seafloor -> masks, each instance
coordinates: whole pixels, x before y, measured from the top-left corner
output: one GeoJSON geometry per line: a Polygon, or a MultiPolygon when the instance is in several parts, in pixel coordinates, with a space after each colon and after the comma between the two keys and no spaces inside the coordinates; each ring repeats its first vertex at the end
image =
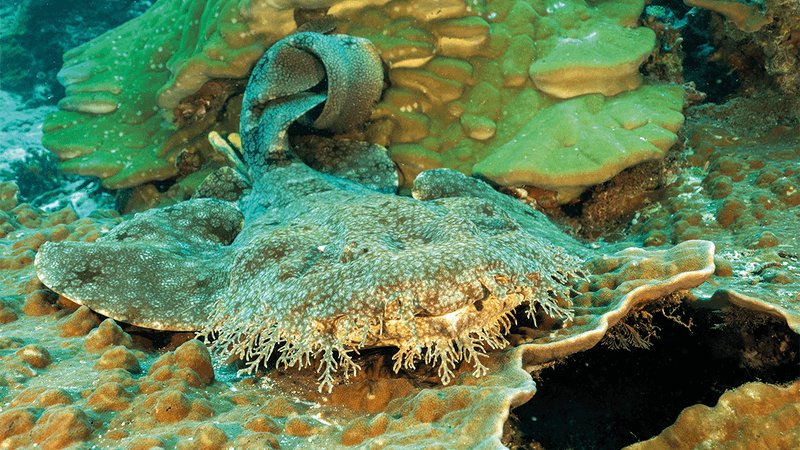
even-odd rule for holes
{"type": "MultiPolygon", "coordinates": [[[[444,387],[433,366],[420,362],[415,370],[392,371],[392,348],[362,350],[356,359],[362,370],[353,378],[320,393],[314,368],[298,370],[268,364],[252,375],[236,374],[242,362],[213,355],[191,332],[156,331],[114,321],[49,289],[39,280],[33,262],[45,242],[93,242],[130,217],[113,210],[128,201],[94,179],[55,172],[54,159],[41,145],[42,122],[60,95],[48,87],[0,93],[0,401],[0,448],[249,449],[273,448],[518,449],[800,449],[800,98],[800,84],[766,68],[767,53],[736,31],[725,42],[722,16],[714,16],[707,32],[716,32],[720,69],[695,83],[699,90],[683,111],[686,121],[665,157],[633,166],[564,205],[554,204],[536,188],[502,189],[521,203],[544,212],[559,228],[599,256],[583,265],[587,279],[573,281],[579,331],[560,330],[558,324],[539,322],[540,330],[520,312],[507,332],[507,347],[487,352],[488,375],[475,377],[466,363],[457,367],[457,380],[444,387]],[[602,335],[576,353],[548,358],[529,348],[587,338],[591,333],[602,335]],[[625,287],[626,281],[652,287],[641,294],[625,287]],[[604,328],[595,323],[616,315],[613,323],[604,328]],[[680,252],[694,252],[691,261],[683,260],[680,252]]],[[[781,43],[797,56],[800,30],[794,29],[781,43]]],[[[651,72],[677,70],[662,62],[648,65],[651,72]]],[[[700,70],[684,60],[686,81],[700,70]]]]}

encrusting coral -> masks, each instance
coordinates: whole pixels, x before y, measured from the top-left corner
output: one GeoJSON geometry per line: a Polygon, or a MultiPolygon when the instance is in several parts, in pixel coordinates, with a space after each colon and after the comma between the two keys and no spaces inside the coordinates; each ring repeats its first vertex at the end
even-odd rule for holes
{"type": "Polygon", "coordinates": [[[491,180],[505,186],[530,185],[557,192],[556,200],[562,203],[575,198],[588,187],[605,182],[624,169],[646,161],[661,159],[677,139],[677,133],[683,122],[682,109],[684,90],[680,87],[662,87],[644,86],[638,90],[608,97],[597,94],[571,99],[544,110],[526,125],[509,141],[473,167],[474,174],[491,180]]]}
{"type": "Polygon", "coordinates": [[[730,449],[753,449],[757,448],[784,449],[797,448],[800,443],[800,380],[786,387],[782,387],[756,382],[746,384],[723,394],[715,407],[698,405],[685,409],[674,424],[652,439],[626,447],[625,450],[658,450],[662,449],[677,450],[707,448],[730,449]]]}
{"type": "MultiPolygon", "coordinates": [[[[569,177],[561,174],[559,183],[545,181],[554,175],[531,165],[519,170],[494,163],[494,171],[480,164],[496,150],[514,160],[560,160],[562,152],[523,150],[534,145],[533,135],[520,130],[544,122],[556,128],[572,127],[589,136],[596,121],[604,128],[624,128],[625,136],[601,131],[602,138],[581,143],[575,152],[604,162],[587,171],[592,183],[603,182],[628,166],[661,157],[677,138],[671,134],[683,123],[680,111],[682,92],[672,87],[651,84],[642,89],[638,66],[651,53],[656,41],[651,29],[636,26],[644,0],[543,2],[524,0],[496,0],[483,2],[394,0],[390,1],[312,2],[311,7],[329,6],[326,18],[336,18],[336,31],[366,38],[375,43],[388,70],[388,87],[365,129],[353,131],[357,139],[386,146],[401,170],[403,186],[410,187],[418,173],[443,166],[470,175],[478,172],[498,184],[530,184],[558,191],[558,202],[567,202],[588,185],[583,176],[569,177]],[[555,108],[565,99],[573,98],[571,105],[584,120],[572,123],[555,108]],[[608,103],[619,104],[620,115],[599,107],[597,99],[581,99],[581,95],[609,96],[608,103]],[[609,149],[631,156],[615,160],[609,149]],[[665,121],[663,109],[672,110],[665,121]]],[[[138,19],[66,54],[61,79],[68,87],[68,97],[61,102],[61,110],[46,121],[44,143],[62,159],[62,170],[101,177],[106,186],[116,188],[135,186],[152,180],[179,179],[166,195],[174,201],[188,198],[196,186],[189,174],[214,158],[205,136],[213,130],[224,134],[236,130],[243,81],[265,48],[293,31],[296,24],[287,3],[260,1],[211,3],[192,1],[185,10],[177,0],[163,0],[138,19]],[[184,168],[177,162],[182,152],[194,154],[202,163],[184,168]]],[[[149,206],[157,202],[155,189],[140,188],[136,200],[149,206]]]]}
{"type": "Polygon", "coordinates": [[[713,258],[714,246],[710,241],[688,241],[669,249],[657,251],[649,251],[638,248],[628,248],[611,255],[596,256],[586,261],[582,269],[592,274],[589,279],[577,282],[572,286],[579,294],[571,299],[574,319],[572,324],[561,329],[544,331],[530,330],[516,349],[527,364],[533,365],[546,363],[590,348],[599,342],[608,329],[620,321],[628,312],[647,302],[667,296],[674,292],[699,286],[714,272],[713,258]]]}
{"type": "Polygon", "coordinates": [[[730,123],[734,120],[750,120],[748,116],[733,118],[729,112],[736,105],[713,107],[717,119],[706,118],[694,126],[687,143],[695,152],[687,158],[693,168],[666,187],[657,203],[641,212],[640,216],[631,226],[631,231],[640,237],[641,245],[649,247],[663,247],[689,240],[702,239],[714,242],[717,248],[715,285],[702,286],[703,295],[760,311],[787,322],[791,329],[800,332],[800,266],[798,262],[797,219],[800,209],[800,128],[777,127],[752,137],[742,135],[743,127],[730,123]]]}

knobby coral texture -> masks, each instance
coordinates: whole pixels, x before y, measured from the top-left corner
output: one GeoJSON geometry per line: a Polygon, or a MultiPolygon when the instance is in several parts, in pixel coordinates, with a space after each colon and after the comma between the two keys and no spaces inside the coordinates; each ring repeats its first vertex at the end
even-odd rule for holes
{"type": "MultiPolygon", "coordinates": [[[[399,165],[406,188],[424,170],[443,167],[481,176],[499,185],[532,185],[556,192],[559,202],[570,201],[587,187],[608,180],[623,169],[644,161],[660,159],[677,138],[675,133],[682,123],[683,89],[643,80],[637,69],[656,46],[653,30],[636,26],[645,1],[559,1],[501,0],[470,2],[461,0],[395,1],[312,2],[306,7],[329,7],[326,16],[335,18],[337,32],[367,38],[377,47],[388,74],[388,86],[365,128],[355,133],[361,140],[386,146],[392,159],[399,165]],[[585,166],[582,173],[566,172],[560,167],[585,166]]],[[[60,104],[61,110],[46,120],[44,143],[62,159],[61,170],[100,177],[107,187],[132,187],[155,180],[183,179],[214,158],[205,136],[211,131],[236,132],[242,93],[235,80],[244,80],[265,49],[295,29],[291,5],[275,1],[220,2],[161,0],[142,16],[66,54],[60,77],[69,94],[60,104]],[[181,151],[196,153],[201,162],[191,169],[175,167],[181,151]]],[[[171,191],[173,198],[192,194],[192,187],[171,191]]]]}

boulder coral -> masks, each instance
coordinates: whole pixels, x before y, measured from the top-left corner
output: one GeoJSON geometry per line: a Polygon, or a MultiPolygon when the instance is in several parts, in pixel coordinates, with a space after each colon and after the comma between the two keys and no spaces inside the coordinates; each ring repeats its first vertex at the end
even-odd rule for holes
{"type": "MultiPolygon", "coordinates": [[[[392,159],[400,166],[406,188],[421,171],[445,166],[469,175],[480,172],[496,184],[538,184],[542,175],[523,170],[510,177],[476,166],[512,140],[522,141],[521,130],[567,98],[577,98],[575,105],[591,104],[581,95],[626,95],[624,102],[637,120],[618,124],[633,133],[635,139],[611,135],[600,139],[601,145],[586,145],[580,153],[607,155],[609,147],[618,147],[628,155],[623,163],[601,164],[591,171],[592,183],[607,180],[621,169],[641,161],[660,158],[677,138],[669,135],[682,125],[680,94],[675,88],[657,85],[642,87],[638,67],[652,50],[656,40],[651,30],[636,27],[643,0],[543,2],[524,0],[497,0],[474,3],[456,0],[429,2],[395,0],[350,2],[311,2],[308,7],[328,7],[326,17],[336,18],[336,31],[366,38],[375,44],[388,71],[388,86],[368,125],[354,137],[388,147],[392,159]],[[666,123],[647,108],[655,92],[665,97],[665,107],[675,111],[666,123]],[[648,124],[662,128],[658,135],[638,128],[648,124]]],[[[187,176],[192,169],[175,167],[181,152],[195,153],[206,163],[212,150],[205,137],[211,131],[236,132],[243,81],[265,49],[303,23],[295,22],[291,3],[262,1],[209,3],[161,0],[143,16],[67,53],[59,79],[69,88],[60,110],[46,121],[43,143],[60,157],[63,171],[101,177],[108,188],[132,187],[150,181],[187,176]]],[[[558,190],[560,201],[566,202],[585,186],[574,179],[548,188],[558,190]]],[[[532,142],[520,145],[513,157],[520,159],[539,157],[526,152],[532,142]]],[[[554,127],[570,126],[570,117],[552,118],[554,127]]],[[[579,114],[596,114],[587,106],[578,106],[579,114]]],[[[577,126],[588,135],[591,122],[577,126]]]]}
{"type": "Polygon", "coordinates": [[[717,284],[702,287],[703,294],[721,302],[731,302],[785,320],[793,330],[800,331],[800,273],[797,217],[800,211],[800,127],[776,127],[768,132],[754,136],[736,135],[743,127],[730,125],[729,107],[715,107],[727,113],[715,120],[707,119],[694,127],[687,143],[695,152],[687,159],[695,167],[666,187],[657,203],[641,213],[640,218],[632,226],[632,231],[641,237],[640,244],[649,247],[661,248],[689,240],[702,239],[714,242],[717,248],[717,284]]]}
{"type": "Polygon", "coordinates": [[[671,88],[644,86],[633,92],[627,92],[611,97],[594,94],[568,100],[543,110],[509,141],[473,167],[474,174],[491,180],[505,186],[530,185],[557,192],[556,200],[563,203],[576,197],[587,188],[605,182],[623,170],[642,162],[661,159],[677,138],[677,133],[683,122],[682,109],[684,89],[675,85],[671,88]]]}
{"type": "MultiPolygon", "coordinates": [[[[643,86],[637,67],[656,45],[652,30],[636,28],[644,3],[635,0],[620,2],[549,2],[503,1],[481,3],[470,9],[469,17],[424,22],[397,11],[373,8],[369,11],[370,22],[341,21],[339,30],[370,39],[376,44],[388,66],[389,85],[362,138],[386,146],[403,174],[407,186],[420,171],[445,166],[469,175],[477,174],[498,185],[540,184],[550,175],[536,165],[544,156],[557,165],[565,153],[537,149],[536,135],[523,131],[547,121],[552,130],[565,129],[564,136],[576,133],[588,135],[592,141],[577,152],[602,161],[579,175],[562,177],[560,184],[550,182],[546,187],[557,191],[560,203],[568,202],[587,185],[579,180],[589,174],[592,183],[608,180],[620,170],[640,161],[658,159],[678,138],[673,132],[682,126],[682,90],[662,85],[643,86]],[[605,125],[595,134],[594,121],[607,121],[609,128],[626,128],[635,138],[605,135],[605,125]],[[604,111],[594,118],[604,96],[613,104],[620,95],[619,116],[604,111]],[[511,164],[511,160],[525,164],[518,172],[511,164]],[[618,147],[620,152],[606,158],[611,147],[618,147]],[[653,112],[653,100],[660,97],[664,98],[653,112]],[[492,160],[504,159],[502,167],[492,160]],[[556,108],[570,101],[563,111],[556,108]]],[[[555,139],[554,146],[570,147],[570,138],[555,139]]]]}
{"type": "Polygon", "coordinates": [[[575,2],[559,2],[548,5],[547,16],[543,17],[540,26],[547,26],[549,21],[557,22],[553,34],[535,42],[535,58],[529,69],[529,75],[536,87],[546,93],[559,98],[571,98],[585,94],[598,93],[608,96],[638,88],[643,81],[638,67],[652,54],[655,46],[655,33],[651,29],[643,27],[629,29],[630,25],[611,20],[598,11],[575,2]],[[575,20],[571,22],[565,19],[570,16],[575,20]]]}

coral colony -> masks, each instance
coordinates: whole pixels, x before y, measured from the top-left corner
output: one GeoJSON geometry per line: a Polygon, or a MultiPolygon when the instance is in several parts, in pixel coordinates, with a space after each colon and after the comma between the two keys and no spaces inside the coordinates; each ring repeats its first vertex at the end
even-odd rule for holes
{"type": "MultiPolygon", "coordinates": [[[[800,443],[800,383],[797,379],[800,323],[800,177],[800,129],[784,125],[758,128],[743,96],[724,105],[700,104],[705,95],[683,77],[680,46],[691,16],[710,9],[718,27],[742,43],[747,32],[797,36],[797,2],[685,1],[695,7],[679,21],[674,11],[639,0],[238,1],[160,0],[144,14],[66,53],[58,78],[68,92],[44,123],[42,143],[58,157],[60,171],[99,178],[107,189],[121,189],[119,212],[99,209],[82,219],[70,208],[48,213],[20,202],[18,185],[0,182],[0,448],[249,449],[276,448],[583,448],[572,429],[555,442],[542,423],[575,406],[570,399],[541,407],[535,400],[558,394],[546,377],[581,359],[578,388],[613,392],[613,405],[603,405],[603,430],[589,427],[590,442],[639,450],[731,446],[789,449],[800,443]],[[687,400],[671,416],[635,432],[614,424],[645,391],[639,365],[602,366],[608,352],[654,352],[658,346],[711,352],[681,379],[646,379],[679,398],[687,383],[708,385],[714,396],[687,400]]],[[[797,39],[754,40],[769,61],[793,62],[766,42],[797,47],[797,39]]],[[[794,93],[793,77],[771,64],[776,90],[794,93]]]]}

